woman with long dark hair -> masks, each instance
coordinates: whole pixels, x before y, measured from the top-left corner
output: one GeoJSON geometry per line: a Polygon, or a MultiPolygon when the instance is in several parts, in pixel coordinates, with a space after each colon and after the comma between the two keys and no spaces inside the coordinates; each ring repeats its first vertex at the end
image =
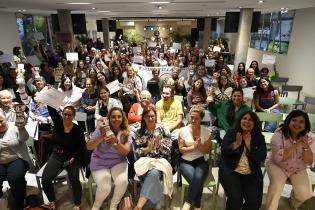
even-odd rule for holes
{"type": "Polygon", "coordinates": [[[203,80],[200,77],[199,79],[195,79],[192,83],[191,90],[188,92],[187,97],[188,108],[190,108],[194,105],[200,105],[205,107],[206,105],[206,101],[207,95],[204,86],[203,80]]]}
{"type": "Polygon", "coordinates": [[[315,134],[309,131],[311,127],[308,114],[300,110],[293,110],[286,118],[283,125],[280,126],[275,132],[271,140],[271,152],[268,156],[266,163],[266,168],[270,181],[266,201],[266,210],[274,210],[278,209],[279,200],[286,182],[289,178],[293,188],[289,202],[291,209],[298,209],[302,203],[312,197],[311,179],[309,177],[307,169],[310,166],[315,162],[315,134]]]}
{"type": "Polygon", "coordinates": [[[221,160],[219,166],[219,179],[223,187],[227,197],[226,204],[226,210],[259,210],[261,206],[263,194],[263,177],[261,169],[261,162],[265,160],[266,156],[266,146],[264,137],[261,132],[261,125],[258,117],[253,111],[247,111],[240,116],[234,129],[228,130],[222,142],[221,151],[221,160]]]}
{"type": "MultiPolygon", "coordinates": [[[[254,102],[256,110],[256,112],[276,113],[280,113],[279,108],[278,110],[279,102],[279,92],[272,85],[269,79],[265,78],[261,78],[258,82],[258,87],[257,85],[256,90],[254,93],[254,102]]],[[[264,130],[269,132],[273,132],[276,128],[276,122],[266,122],[265,125],[264,130]]]]}
{"type": "Polygon", "coordinates": [[[232,92],[231,99],[227,101],[224,101],[216,104],[215,105],[213,100],[207,102],[211,102],[209,104],[209,109],[214,116],[217,117],[218,124],[219,128],[220,128],[226,131],[230,128],[234,126],[237,119],[245,112],[250,110],[250,109],[243,101],[243,93],[242,89],[238,88],[234,88],[232,92]]]}

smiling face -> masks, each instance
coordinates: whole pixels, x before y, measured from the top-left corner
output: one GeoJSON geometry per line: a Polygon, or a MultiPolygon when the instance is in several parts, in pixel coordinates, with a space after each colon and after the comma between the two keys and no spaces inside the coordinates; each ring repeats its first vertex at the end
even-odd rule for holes
{"type": "Polygon", "coordinates": [[[243,95],[240,91],[237,91],[233,92],[233,93],[231,97],[232,103],[233,101],[234,106],[240,106],[243,101],[243,95]]]}
{"type": "Polygon", "coordinates": [[[105,81],[105,79],[106,79],[104,75],[100,73],[98,73],[97,76],[98,81],[101,82],[105,81]]]}
{"type": "Polygon", "coordinates": [[[147,95],[144,95],[140,96],[140,103],[143,108],[148,107],[150,103],[151,97],[147,95]]]}
{"type": "Polygon", "coordinates": [[[199,79],[195,81],[194,84],[196,90],[199,90],[203,85],[203,80],[201,79],[199,79]]]}
{"type": "Polygon", "coordinates": [[[65,90],[69,90],[71,87],[71,80],[70,79],[66,79],[64,83],[65,90]]]}
{"type": "Polygon", "coordinates": [[[248,84],[247,80],[245,78],[241,78],[239,81],[239,86],[242,88],[246,88],[248,84]]]}
{"type": "Polygon", "coordinates": [[[144,117],[144,120],[147,127],[156,123],[156,113],[155,115],[154,111],[150,110],[152,111],[147,112],[144,117]]]}
{"type": "Polygon", "coordinates": [[[107,101],[109,97],[109,92],[105,89],[101,89],[99,93],[100,94],[100,98],[104,101],[107,101]]]}
{"type": "Polygon", "coordinates": [[[109,117],[110,125],[114,130],[119,129],[121,125],[123,120],[123,116],[122,112],[118,110],[113,110],[115,111],[112,111],[109,117]]]}
{"type": "Polygon", "coordinates": [[[69,108],[65,108],[62,113],[62,116],[64,123],[68,123],[72,122],[72,121],[74,118],[75,113],[69,108]]]}
{"type": "Polygon", "coordinates": [[[269,82],[267,80],[263,79],[262,78],[260,82],[260,86],[263,90],[267,90],[269,86],[269,82]]]}
{"type": "Polygon", "coordinates": [[[305,129],[305,120],[303,116],[300,116],[292,118],[290,122],[289,123],[289,128],[290,132],[292,135],[296,135],[296,136],[305,129]]]}
{"type": "Polygon", "coordinates": [[[240,122],[240,126],[244,132],[251,132],[254,127],[254,122],[250,115],[251,114],[245,114],[242,118],[240,122]]]}
{"type": "Polygon", "coordinates": [[[4,95],[0,96],[0,103],[5,107],[10,107],[12,104],[12,97],[7,95],[4,95]]]}

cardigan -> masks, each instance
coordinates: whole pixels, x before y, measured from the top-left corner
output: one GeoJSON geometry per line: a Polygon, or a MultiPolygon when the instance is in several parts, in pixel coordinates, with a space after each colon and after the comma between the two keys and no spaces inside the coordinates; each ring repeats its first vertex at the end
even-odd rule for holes
{"type": "MultiPolygon", "coordinates": [[[[232,173],[237,167],[245,146],[245,142],[243,140],[239,148],[233,151],[233,144],[236,140],[236,135],[238,131],[237,129],[229,129],[222,141],[221,152],[221,158],[219,166],[220,169],[225,171],[228,173],[232,173]]],[[[261,163],[265,160],[267,153],[266,145],[264,135],[255,133],[251,132],[251,142],[249,151],[246,152],[246,156],[247,156],[251,172],[260,180],[263,181],[263,176],[261,170],[261,163]]]]}

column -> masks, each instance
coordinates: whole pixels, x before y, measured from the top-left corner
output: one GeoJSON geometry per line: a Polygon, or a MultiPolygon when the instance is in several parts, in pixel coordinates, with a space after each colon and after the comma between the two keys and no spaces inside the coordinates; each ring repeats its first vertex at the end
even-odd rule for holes
{"type": "Polygon", "coordinates": [[[103,32],[103,36],[104,48],[108,49],[109,47],[109,22],[107,18],[102,18],[102,24],[103,32]]]}
{"type": "Polygon", "coordinates": [[[245,9],[241,9],[240,14],[239,24],[238,31],[238,37],[236,47],[234,65],[234,70],[236,70],[239,62],[245,62],[246,64],[248,49],[249,45],[251,28],[253,13],[253,9],[251,8],[243,8],[245,9]]]}
{"type": "Polygon", "coordinates": [[[58,20],[60,28],[60,32],[66,34],[66,33],[70,34],[71,38],[71,42],[67,44],[65,43],[61,43],[62,48],[66,51],[64,52],[73,51],[74,49],[74,39],[73,28],[72,24],[71,11],[70,10],[62,9],[61,10],[57,10],[58,14],[58,20]]]}
{"type": "Polygon", "coordinates": [[[212,18],[208,17],[206,19],[205,17],[204,28],[204,36],[203,45],[203,49],[208,48],[210,44],[211,28],[211,19],[212,18]]]}

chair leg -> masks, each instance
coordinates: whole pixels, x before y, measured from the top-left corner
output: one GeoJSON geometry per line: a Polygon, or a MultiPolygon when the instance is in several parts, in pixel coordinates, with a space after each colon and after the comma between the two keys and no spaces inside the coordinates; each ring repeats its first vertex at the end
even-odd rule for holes
{"type": "Polygon", "coordinates": [[[88,180],[88,184],[89,196],[89,202],[90,206],[92,206],[94,201],[93,196],[93,181],[94,181],[92,177],[91,178],[91,174],[88,180]]]}
{"type": "Polygon", "coordinates": [[[186,186],[184,185],[181,186],[180,195],[180,206],[181,208],[184,203],[185,190],[186,186]]]}

